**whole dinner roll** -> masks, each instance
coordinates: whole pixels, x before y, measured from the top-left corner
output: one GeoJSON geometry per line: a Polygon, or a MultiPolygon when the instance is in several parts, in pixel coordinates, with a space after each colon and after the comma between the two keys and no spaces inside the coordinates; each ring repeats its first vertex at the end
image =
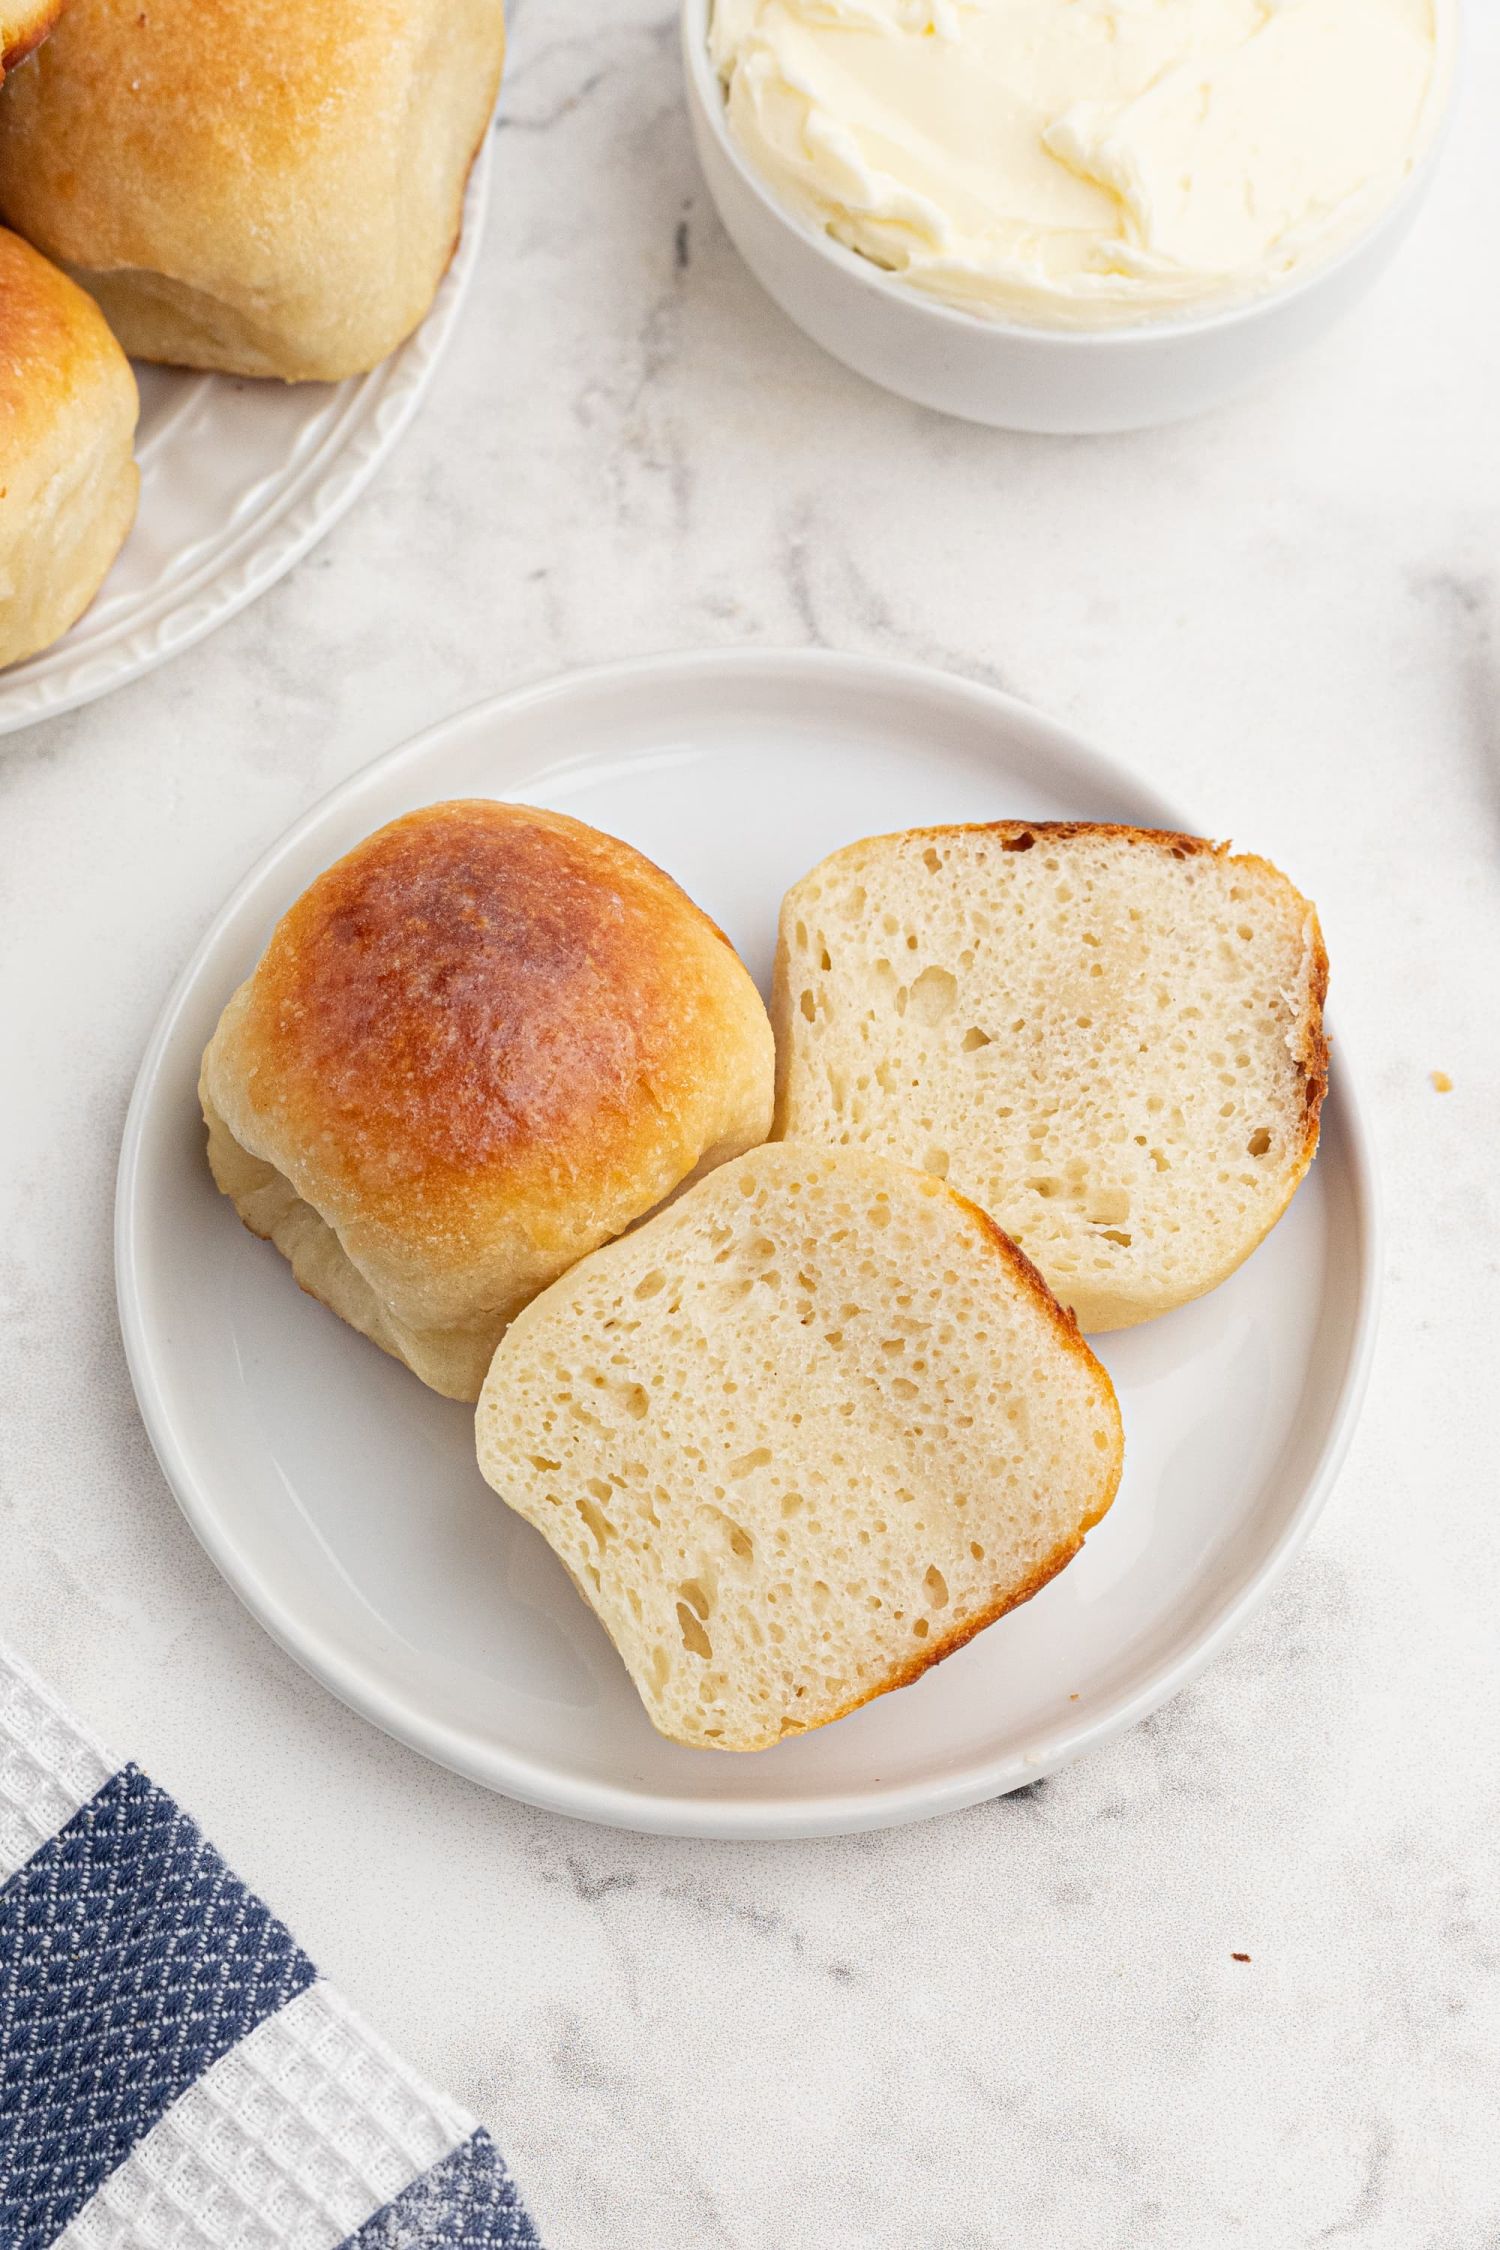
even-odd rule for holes
{"type": "Polygon", "coordinates": [[[445,1396],[474,1400],[508,1321],[584,1254],[619,1235],[687,1182],[766,1139],[773,1109],[774,1051],[768,1018],[754,984],[724,935],[667,876],[632,848],[561,814],[481,799],[432,805],[383,827],[317,878],[280,921],[257,968],[229,1001],[204,1057],[200,1088],[212,1173],[250,1230],[275,1242],[303,1287],[445,1396]]]}
{"type": "Polygon", "coordinates": [[[135,514],[139,483],[132,447],[139,400],[131,367],[93,301],[22,239],[0,228],[0,665],[11,664],[48,646],[66,631],[91,602],[125,539],[135,514]]]}
{"type": "Polygon", "coordinates": [[[73,0],[33,64],[0,90],[0,215],[90,288],[131,356],[247,375],[335,380],[374,366],[422,320],[458,242],[466,177],[485,132],[499,82],[504,46],[503,0],[311,0],[291,17],[279,0],[73,0]]]}

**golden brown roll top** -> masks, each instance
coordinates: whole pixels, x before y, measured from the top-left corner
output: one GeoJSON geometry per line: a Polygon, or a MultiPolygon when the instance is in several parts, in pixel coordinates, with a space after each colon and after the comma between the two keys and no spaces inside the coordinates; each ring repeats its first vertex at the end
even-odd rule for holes
{"type": "Polygon", "coordinates": [[[88,606],[118,552],[134,517],[139,480],[132,450],[139,400],[131,368],[95,304],[81,289],[17,236],[0,229],[0,665],[19,661],[56,640],[88,606]]]}
{"type": "Polygon", "coordinates": [[[479,800],[433,806],[384,827],[319,878],[281,921],[256,972],[230,1002],[204,1060],[203,1095],[215,1173],[250,1225],[278,1241],[307,1287],[450,1395],[476,1396],[494,1346],[513,1313],[586,1251],[618,1235],[692,1175],[766,1138],[775,1068],[769,1023],[754,985],[726,939],[673,882],[633,849],[562,815],[479,800]]]}
{"type": "Polygon", "coordinates": [[[502,0],[310,0],[293,19],[271,0],[72,0],[52,39],[0,96],[0,215],[86,282],[132,356],[255,375],[336,379],[375,365],[421,321],[458,240],[465,181],[493,107],[505,45],[502,0]]]}

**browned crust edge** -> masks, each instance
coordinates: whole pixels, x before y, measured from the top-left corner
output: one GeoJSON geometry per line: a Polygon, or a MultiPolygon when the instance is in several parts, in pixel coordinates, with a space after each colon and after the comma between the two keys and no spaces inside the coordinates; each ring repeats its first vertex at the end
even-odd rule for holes
{"type": "MultiPolygon", "coordinates": [[[[1177,832],[1110,823],[999,820],[992,822],[950,823],[927,828],[882,832],[838,848],[792,885],[784,898],[778,932],[777,967],[781,968],[783,928],[788,902],[804,883],[847,856],[877,844],[969,835],[998,835],[1007,849],[1029,849],[1037,838],[1109,837],[1165,849],[1179,859],[1208,856],[1267,875],[1285,885],[1304,910],[1308,922],[1311,958],[1305,1018],[1301,1026],[1301,1047],[1295,1058],[1302,1076],[1303,1138],[1299,1157],[1291,1175],[1286,1198],[1270,1225],[1283,1215],[1317,1152],[1321,1111],[1329,1085],[1330,1047],[1323,1020],[1330,975],[1329,962],[1316,908],[1275,863],[1255,853],[1234,854],[1230,840],[1217,841],[1177,832]]],[[[777,1065],[777,1114],[772,1136],[781,1139],[785,1065],[778,1040],[777,1065]]]]}
{"type": "Polygon", "coordinates": [[[1057,1328],[1062,1346],[1085,1363],[1110,1414],[1117,1438],[1112,1458],[1113,1475],[1105,1477],[1105,1495],[1098,1507],[1084,1518],[1079,1539],[1100,1522],[1113,1503],[1123,1473],[1124,1429],[1118,1398],[1109,1373],[1085,1339],[1072,1309],[1062,1304],[1040,1270],[1019,1245],[984,1208],[944,1182],[937,1185],[976,1225],[984,1238],[1003,1255],[1019,1281],[1057,1328]]]}
{"type": "Polygon", "coordinates": [[[1196,856],[1223,857],[1231,853],[1231,844],[1174,831],[1137,827],[1126,824],[1067,821],[1006,821],[966,824],[981,831],[999,834],[1007,849],[1024,850],[1032,847],[1020,840],[1026,836],[1064,841],[1079,837],[1105,836],[1135,844],[1167,849],[1173,857],[1184,859],[1196,856]]]}
{"type": "Polygon", "coordinates": [[[1017,1279],[1028,1289],[1058,1328],[1063,1346],[1088,1365],[1109,1408],[1116,1432],[1113,1476],[1101,1505],[1082,1524],[1084,1534],[1102,1520],[1116,1496],[1123,1468],[1124,1431],[1123,1421],[1111,1377],[1082,1334],[1073,1309],[1062,1304],[1040,1270],[1019,1245],[984,1208],[944,1183],[946,1193],[964,1210],[1011,1265],[1017,1279]]]}
{"type": "Polygon", "coordinates": [[[1109,1497],[1073,1538],[1056,1548],[1029,1576],[990,1607],[954,1625],[948,1633],[901,1664],[876,1685],[813,1722],[788,1726],[785,1731],[752,1742],[732,1743],[689,1740],[676,1736],[665,1737],[683,1747],[735,1754],[755,1754],[837,1722],[884,1695],[905,1688],[999,1620],[1035,1596],[1070,1563],[1083,1546],[1085,1533],[1106,1513],[1119,1482],[1120,1468],[1118,1461],[1109,1497]]]}
{"type": "Polygon", "coordinates": [[[1007,1614],[1031,1599],[1067,1566],[1082,1547],[1085,1534],[1110,1505],[1107,1499],[1097,1515],[1090,1518],[1076,1536],[1056,1549],[1025,1580],[989,1608],[957,1624],[938,1641],[896,1668],[882,1683],[838,1709],[819,1725],[831,1723],[885,1694],[913,1684],[920,1677],[1007,1614]]]}
{"type": "Polygon", "coordinates": [[[884,831],[840,847],[807,872],[811,875],[843,858],[847,854],[880,843],[919,841],[946,836],[997,835],[1008,849],[1022,851],[1032,848],[1023,838],[1067,840],[1077,837],[1107,837],[1168,849],[1178,858],[1198,856],[1222,857],[1231,853],[1232,844],[1178,832],[1104,822],[1000,819],[988,822],[960,822],[896,831],[884,831]]]}
{"type": "Polygon", "coordinates": [[[882,1695],[911,1684],[1002,1617],[1029,1600],[1065,1568],[1082,1547],[1086,1534],[1102,1520],[1116,1497],[1123,1472],[1124,1434],[1118,1400],[1110,1377],[1081,1334],[1071,1310],[1061,1305],[1042,1275],[1016,1242],[978,1205],[942,1183],[938,1183],[1010,1265],[1014,1275],[1052,1321],[1065,1348],[1081,1359],[1095,1376],[1102,1401],[1106,1402],[1115,1428],[1116,1444],[1101,1481],[1101,1499],[1085,1516],[1075,1536],[1058,1547],[1023,1581],[987,1609],[953,1626],[949,1632],[896,1667],[882,1683],[838,1709],[818,1725],[829,1724],[882,1695]]]}
{"type": "Polygon", "coordinates": [[[66,0],[54,0],[12,43],[0,49],[0,78],[26,60],[47,38],[55,26],[62,12],[66,0]]]}
{"type": "Polygon", "coordinates": [[[1317,914],[1309,905],[1312,953],[1304,1052],[1297,1058],[1303,1072],[1304,1130],[1303,1154],[1298,1183],[1309,1167],[1318,1146],[1322,1105],[1328,1091],[1331,1050],[1323,1019],[1329,983],[1329,963],[1317,914]]]}
{"type": "Polygon", "coordinates": [[[1056,1327],[1061,1343],[1089,1366],[1113,1422],[1117,1440],[1101,1480],[1101,1499],[1085,1516],[1076,1534],[1053,1551],[1026,1579],[976,1615],[956,1623],[947,1633],[900,1663],[879,1683],[820,1718],[754,1742],[724,1743],[665,1737],[687,1747],[748,1755],[832,1724],[883,1695],[908,1686],[997,1621],[1032,1598],[1066,1567],[1083,1546],[1085,1535],[1103,1519],[1117,1495],[1124,1466],[1124,1424],[1111,1378],[1083,1337],[1073,1313],[1058,1300],[1043,1276],[1017,1243],[981,1207],[957,1191],[908,1166],[916,1178],[950,1198],[977,1227],[984,1239],[1003,1256],[1018,1280],[1056,1327]]]}

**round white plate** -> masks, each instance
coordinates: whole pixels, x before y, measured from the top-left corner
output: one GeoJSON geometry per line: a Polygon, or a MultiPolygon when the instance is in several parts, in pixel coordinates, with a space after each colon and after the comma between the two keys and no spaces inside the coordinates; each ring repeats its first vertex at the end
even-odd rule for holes
{"type": "Polygon", "coordinates": [[[1034,711],[975,684],[901,665],[814,653],[749,653],[655,659],[572,676],[464,713],[366,769],[303,819],[248,877],[208,933],[164,1011],[143,1064],[124,1136],[117,1207],[117,1268],[123,1333],[141,1410],[163,1468],[192,1526],[232,1586],[276,1639],[349,1704],[405,1741],[472,1778],[531,1802],[604,1822],[685,1835],[789,1837],[894,1824],[965,1805],[1032,1781],[1157,1707],[1220,1647],[1298,1548],[1327,1491],[1349,1434],[1373,1339],[1377,1221],[1366,1137],[1341,1049],[1317,1163],[1286,1219],[1233,1280],[1201,1302],[1101,1344],[1124,1408],[1127,1473],[1115,1506],[1062,1577],[916,1684],[820,1731],[752,1757],[693,1752],[656,1737],[610,1644],[542,1540],[489,1492],[473,1463],[471,1411],[438,1398],[298,1290],[279,1255],[246,1232],[209,1180],[195,1095],[198,1060],[226,997],[256,961],[277,918],[319,870],[388,818],[445,796],[490,795],[562,808],[642,847],[721,922],[764,982],[783,889],[839,843],[907,825],[1013,816],[1192,826],[1146,786],[1034,711]]]}
{"type": "Polygon", "coordinates": [[[487,135],[470,174],[460,245],[425,320],[407,341],[370,372],[336,385],[245,379],[137,364],[142,409],[136,443],[142,486],[135,525],[96,600],[60,642],[0,673],[0,735],[74,708],[142,675],[211,632],[282,577],[345,512],[405,430],[450,338],[479,252],[490,167],[487,135]]]}

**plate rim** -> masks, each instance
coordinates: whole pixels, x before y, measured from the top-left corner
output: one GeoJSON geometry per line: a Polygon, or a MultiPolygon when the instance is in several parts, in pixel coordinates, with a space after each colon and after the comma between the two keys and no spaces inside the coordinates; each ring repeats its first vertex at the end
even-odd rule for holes
{"type": "MultiPolygon", "coordinates": [[[[493,165],[491,117],[471,163],[458,242],[424,319],[387,357],[362,374],[347,379],[352,407],[365,389],[371,394],[370,414],[309,466],[310,485],[294,491],[284,507],[242,536],[249,539],[205,585],[197,579],[178,589],[161,612],[124,629],[124,638],[92,651],[80,646],[73,663],[52,675],[28,671],[61,651],[66,635],[0,675],[0,739],[89,705],[144,677],[224,626],[288,574],[353,507],[409,428],[447,352],[469,293],[483,243],[493,165]],[[361,430],[370,433],[362,454],[357,447],[361,430]]],[[[87,607],[68,632],[88,618],[87,607]]]]}
{"type": "Polygon", "coordinates": [[[177,1434],[166,1406],[141,1298],[138,1211],[143,1153],[168,1046],[226,927],[315,827],[374,783],[397,775],[499,714],[530,712],[582,692],[636,688],[717,673],[794,681],[811,677],[945,694],[977,715],[1024,728],[1115,789],[1123,784],[1163,827],[1206,834],[1130,766],[1018,697],[965,675],[901,659],[816,648],[753,647],[650,654],[566,670],[475,701],[374,757],[306,807],[251,865],[206,926],[160,1008],[132,1088],[117,1166],[113,1235],[117,1307],[127,1363],[139,1412],[166,1483],[194,1535],[235,1596],[281,1648],[351,1710],[419,1753],[470,1781],[540,1809],[639,1833],[728,1840],[808,1839],[902,1826],[984,1802],[1045,1778],[1136,1725],[1192,1683],[1246,1624],[1299,1553],[1334,1486],[1358,1420],[1374,1356],[1382,1288],[1383,1209],[1373,1141],[1356,1071],[1340,1043],[1333,1095],[1347,1147],[1358,1263],[1357,1296],[1349,1348],[1321,1448],[1286,1523],[1240,1585],[1216,1605],[1187,1647],[1086,1721],[1051,1729],[1043,1748],[972,1761],[955,1774],[805,1797],[685,1800],[565,1775],[527,1755],[478,1741],[472,1731],[426,1714],[390,1688],[372,1668],[304,1626],[238,1551],[177,1434]]]}

